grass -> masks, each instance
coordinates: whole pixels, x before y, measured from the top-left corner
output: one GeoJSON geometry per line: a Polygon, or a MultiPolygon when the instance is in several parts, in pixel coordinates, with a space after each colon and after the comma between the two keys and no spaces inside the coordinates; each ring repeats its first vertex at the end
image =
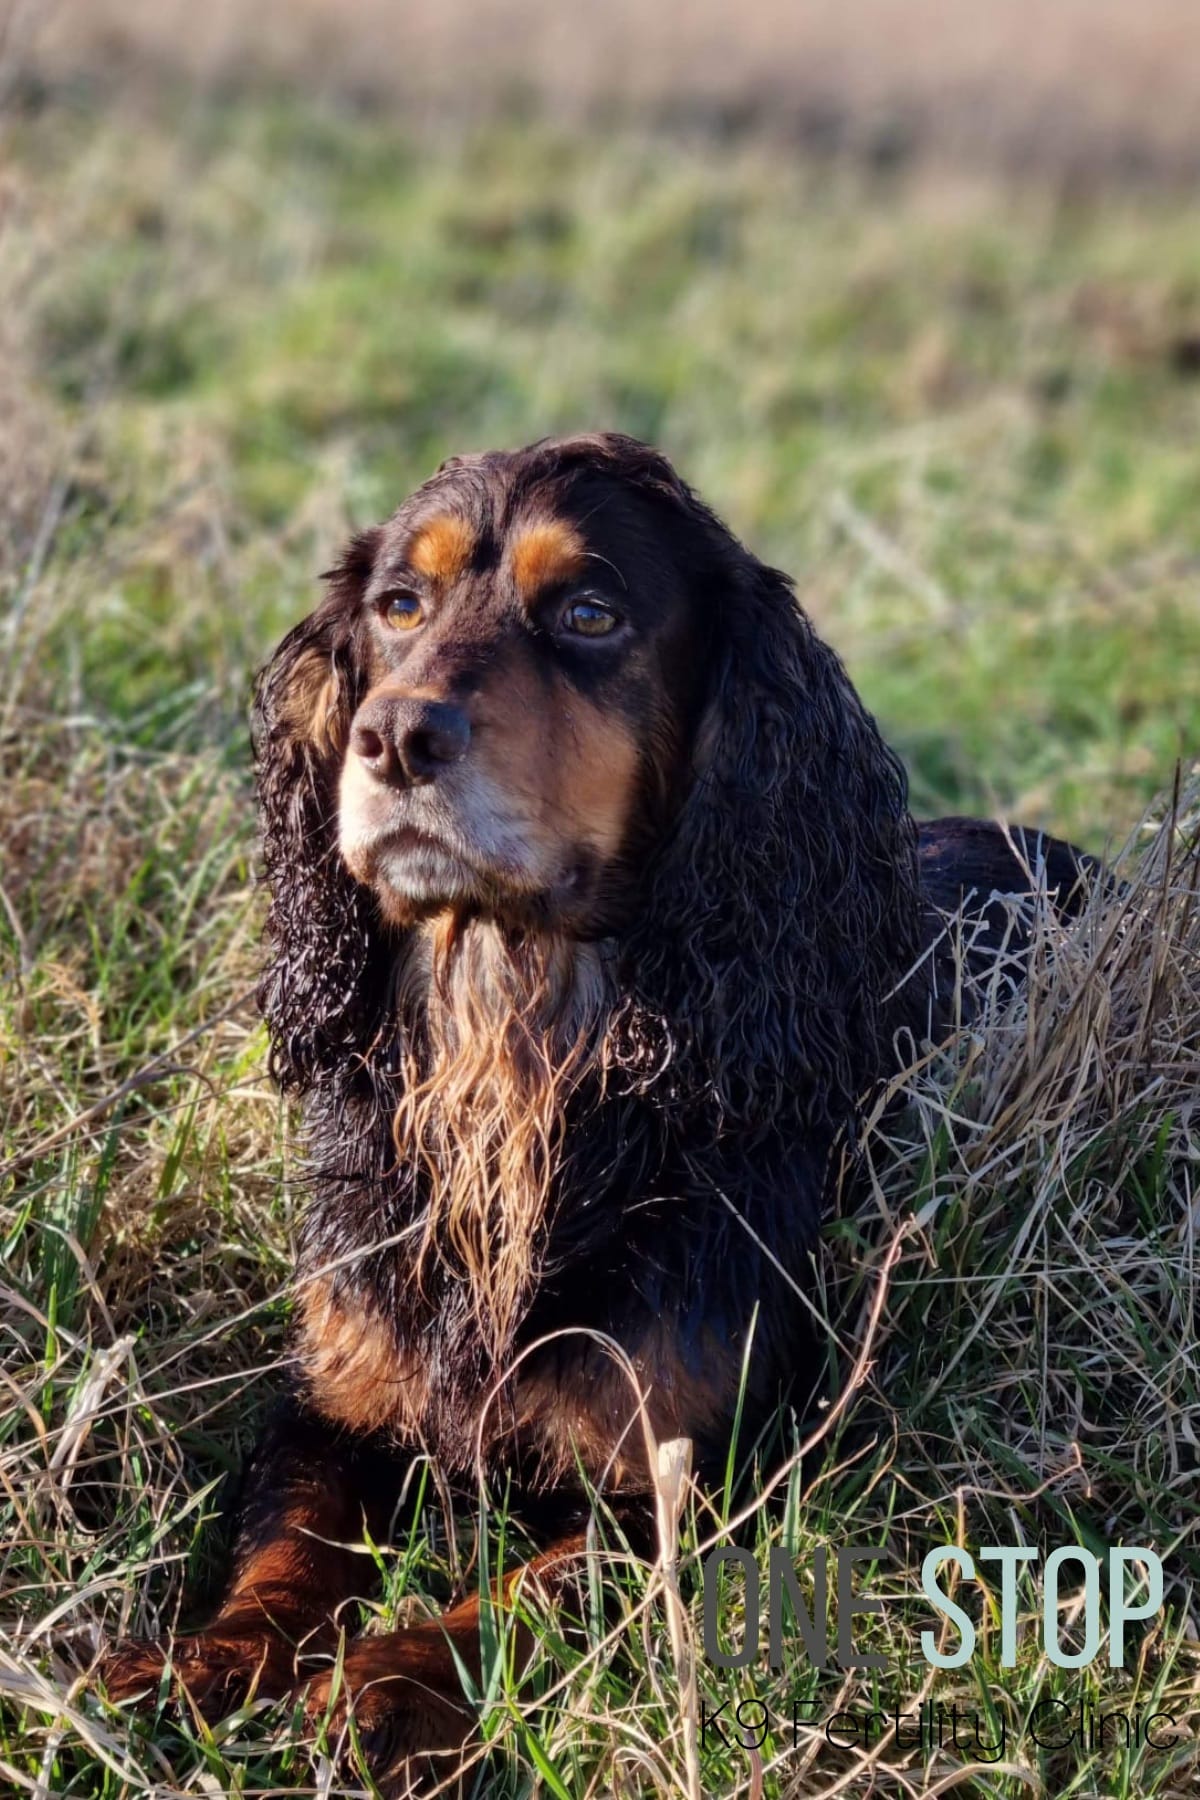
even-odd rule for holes
{"type": "MultiPolygon", "coordinates": [[[[758,551],[787,569],[909,764],[919,811],[999,811],[1102,848],[1122,840],[1197,747],[1200,385],[1191,372],[1200,315],[1200,206],[1176,193],[1096,200],[946,176],[900,181],[790,161],[766,147],[503,124],[435,133],[265,94],[227,100],[92,110],[66,99],[8,119],[0,260],[0,474],[5,661],[0,699],[0,1115],[3,1119],[0,1464],[0,1776],[15,1794],[94,1796],[340,1791],[285,1716],[134,1723],[94,1699],[86,1675],[103,1637],[170,1626],[213,1567],[217,1482],[244,1454],[285,1342],[294,1157],[250,1001],[259,922],[244,710],[251,668],[304,609],[346,529],[383,514],[446,453],[577,426],[616,425],[657,440],[758,551]]],[[[756,1753],[710,1741],[700,1757],[704,1793],[1184,1796],[1195,1791],[1198,1732],[1193,1488],[1200,1412],[1193,1292],[1197,1035],[1194,797],[1141,835],[1141,873],[1119,930],[1111,910],[1066,943],[1044,919],[1035,988],[914,1076],[904,1125],[876,1127],[871,1192],[830,1224],[826,1271],[841,1322],[830,1375],[863,1383],[753,1526],[759,1551],[786,1538],[804,1569],[819,1542],[888,1543],[892,1560],[859,1580],[888,1604],[860,1634],[890,1656],[879,1697],[983,1698],[1009,1721],[1008,1755],[992,1768],[961,1754],[840,1749],[777,1723],[794,1698],[860,1706],[873,1685],[791,1659],[781,1678],[696,1668],[700,1702],[769,1697],[773,1723],[756,1753]],[[1126,1673],[1054,1671],[1026,1630],[1016,1669],[1001,1669],[994,1616],[971,1666],[933,1676],[919,1658],[919,1560],[933,1543],[1016,1541],[1043,1544],[1147,1541],[1165,1556],[1167,1603],[1126,1673]],[[1183,1722],[1172,1750],[1039,1751],[1019,1725],[1040,1696],[1127,1706],[1159,1693],[1183,1722]]],[[[614,1553],[603,1582],[610,1610],[585,1591],[582,1646],[551,1620],[537,1682],[559,1700],[524,1717],[499,1707],[488,1794],[686,1793],[682,1692],[653,1575],[614,1553]]],[[[455,1541],[432,1494],[414,1538],[383,1550],[385,1620],[442,1600],[455,1581],[455,1541]]],[[[700,1618],[696,1548],[721,1524],[694,1498],[684,1516],[678,1572],[689,1630],[700,1618]]],[[[501,1495],[486,1514],[494,1561],[505,1522],[501,1495]]],[[[513,1690],[496,1646],[495,1694],[513,1690]]]]}

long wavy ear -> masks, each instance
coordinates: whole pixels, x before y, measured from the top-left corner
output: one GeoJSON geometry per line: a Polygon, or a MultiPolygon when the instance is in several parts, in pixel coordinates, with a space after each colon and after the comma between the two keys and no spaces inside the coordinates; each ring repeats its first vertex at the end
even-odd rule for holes
{"type": "Polygon", "coordinates": [[[816,636],[786,577],[756,560],[657,456],[640,484],[668,502],[685,528],[677,536],[700,611],[713,622],[713,673],[706,715],[698,735],[691,792],[649,875],[641,923],[626,945],[639,1037],[652,1048],[657,1017],[664,1064],[656,1080],[697,1131],[776,1131],[783,1120],[835,1129],[853,1119],[864,1092],[892,1063],[894,1031],[903,1023],[920,1028],[924,1004],[916,982],[894,992],[921,952],[921,908],[914,826],[902,767],[864,708],[836,654],[816,636]]]}
{"type": "Polygon", "coordinates": [[[321,607],[286,636],[256,682],[253,723],[264,866],[272,897],[266,927],[272,953],[257,993],[271,1036],[271,1071],[283,1088],[304,1091],[354,1051],[364,1052],[377,1030],[387,990],[383,943],[370,896],[345,870],[336,847],[337,782],[351,719],[361,697],[351,615],[371,570],[379,535],[370,531],[352,540],[338,566],[326,578],[330,586],[321,607]]]}

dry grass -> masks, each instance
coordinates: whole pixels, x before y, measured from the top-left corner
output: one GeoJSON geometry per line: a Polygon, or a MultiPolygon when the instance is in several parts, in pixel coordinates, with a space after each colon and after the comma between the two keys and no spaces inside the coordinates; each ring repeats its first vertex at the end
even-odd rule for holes
{"type": "MultiPolygon", "coordinates": [[[[1116,866],[1118,893],[1097,889],[1083,918],[1064,926],[1040,900],[1027,903],[1035,928],[1028,980],[1014,997],[998,979],[981,1019],[899,1084],[908,1102],[899,1143],[879,1124],[889,1155],[875,1167],[876,1202],[893,1228],[912,1204],[913,1264],[893,1287],[928,1285],[926,1321],[947,1320],[919,1356],[919,1411],[924,1412],[983,1355],[984,1383],[970,1394],[976,1436],[985,1415],[997,1428],[990,1482],[982,1474],[979,1444],[959,1439],[960,1465],[942,1442],[928,1461],[929,1478],[961,1496],[1015,1483],[1030,1492],[1047,1483],[1095,1508],[1113,1541],[1133,1541],[1157,1496],[1156,1543],[1184,1544],[1193,1534],[1189,1490],[1199,1442],[1196,1379],[1197,1126],[1200,1122],[1200,782],[1146,818],[1116,866]]],[[[1180,1605],[1193,1610],[1191,1556],[1173,1570],[1180,1605]]]]}

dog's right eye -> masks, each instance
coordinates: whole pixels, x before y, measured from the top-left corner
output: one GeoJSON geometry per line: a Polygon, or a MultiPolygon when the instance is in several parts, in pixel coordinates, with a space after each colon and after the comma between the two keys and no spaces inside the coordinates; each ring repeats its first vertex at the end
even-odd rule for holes
{"type": "Polygon", "coordinates": [[[382,616],[387,624],[394,629],[402,631],[413,631],[424,621],[424,610],[420,599],[411,593],[399,592],[387,596],[381,603],[382,616]]]}

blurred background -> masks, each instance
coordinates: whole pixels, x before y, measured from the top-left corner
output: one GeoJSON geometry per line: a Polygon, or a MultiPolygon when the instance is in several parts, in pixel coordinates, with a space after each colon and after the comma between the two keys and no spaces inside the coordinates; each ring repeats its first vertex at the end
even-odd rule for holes
{"type": "MultiPolygon", "coordinates": [[[[9,1402],[0,1417],[0,1673],[0,1776],[18,1791],[106,1796],[164,1792],[160,1743],[114,1749],[82,1719],[79,1681],[102,1636],[173,1621],[220,1472],[237,1466],[267,1372],[282,1353],[296,1165],[251,1002],[260,927],[246,713],[252,670],[305,611],[347,530],[385,514],[446,455],[577,428],[618,427],[655,441],[760,555],[785,569],[908,764],[918,811],[997,811],[1102,849],[1121,840],[1200,747],[1200,19],[1195,0],[658,0],[188,0],[0,0],[0,1307],[9,1402]]],[[[275,1763],[220,1765],[208,1740],[173,1750],[172,1792],[260,1791],[275,1763]]],[[[1049,1391],[1040,1375],[998,1395],[978,1440],[999,1460],[971,1491],[1008,1490],[1017,1393],[1049,1391]]],[[[1154,1448],[1140,1386],[1125,1442],[1154,1448]]],[[[1113,1491],[1140,1502],[1142,1478],[1117,1459],[1113,1491]]],[[[963,1365],[964,1417],[993,1380],[963,1365]]],[[[1154,1289],[1146,1303],[1177,1349],[1172,1312],[1154,1289]]],[[[1144,1340],[1129,1338],[1121,1371],[1144,1367],[1144,1340]]],[[[1043,1342],[1021,1313],[1012,1342],[1043,1342]]]]}
{"type": "Polygon", "coordinates": [[[771,124],[824,153],[850,149],[882,162],[933,148],[1024,165],[1137,173],[1194,170],[1200,77],[1196,70],[1196,10],[1184,0],[949,0],[755,0],[738,8],[723,0],[665,0],[653,7],[622,0],[595,7],[526,0],[219,0],[199,10],[187,0],[95,0],[38,7],[24,0],[32,66],[45,76],[180,77],[228,86],[266,79],[354,103],[411,107],[421,101],[468,115],[526,105],[568,122],[639,117],[724,130],[771,124]]]}

